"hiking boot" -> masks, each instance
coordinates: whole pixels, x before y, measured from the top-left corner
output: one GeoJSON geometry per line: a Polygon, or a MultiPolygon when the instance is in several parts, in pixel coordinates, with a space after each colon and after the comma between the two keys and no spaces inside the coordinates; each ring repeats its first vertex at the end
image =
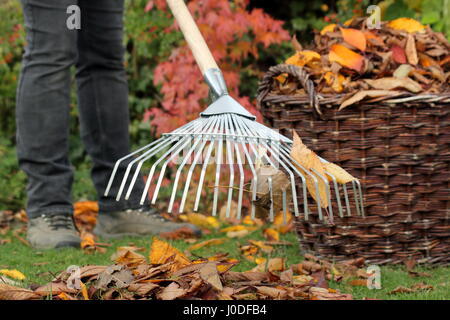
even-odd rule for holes
{"type": "Polygon", "coordinates": [[[170,232],[187,227],[193,231],[194,235],[199,236],[201,235],[201,230],[192,224],[184,223],[176,223],[165,218],[160,215],[153,209],[130,209],[130,210],[107,213],[108,214],[99,214],[97,220],[97,224],[94,230],[95,234],[103,238],[118,238],[126,236],[134,236],[157,235],[166,232],[170,232]]]}
{"type": "Polygon", "coordinates": [[[44,214],[35,218],[31,218],[28,223],[27,239],[34,248],[39,249],[49,249],[67,247],[71,247],[80,248],[80,243],[81,241],[74,223],[72,216],[61,214],[44,214]]]}

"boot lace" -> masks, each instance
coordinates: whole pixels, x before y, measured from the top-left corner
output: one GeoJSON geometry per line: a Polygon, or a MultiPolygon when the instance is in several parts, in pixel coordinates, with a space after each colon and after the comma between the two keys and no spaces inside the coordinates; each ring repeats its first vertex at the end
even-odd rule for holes
{"type": "Polygon", "coordinates": [[[67,215],[42,215],[44,221],[48,223],[49,227],[53,230],[58,230],[62,229],[67,230],[75,230],[74,222],[72,217],[67,215]]]}

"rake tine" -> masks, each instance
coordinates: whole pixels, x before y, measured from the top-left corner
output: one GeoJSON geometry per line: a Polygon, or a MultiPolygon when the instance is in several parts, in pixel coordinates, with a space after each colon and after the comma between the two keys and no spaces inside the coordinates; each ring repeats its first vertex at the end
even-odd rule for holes
{"type": "Polygon", "coordinates": [[[355,199],[355,204],[357,211],[357,215],[360,216],[361,216],[361,213],[358,201],[358,195],[356,187],[355,180],[352,181],[352,186],[355,199]]]}
{"type": "Polygon", "coordinates": [[[269,216],[270,222],[273,222],[274,220],[274,216],[273,199],[273,195],[272,182],[272,178],[269,176],[267,180],[268,181],[268,185],[270,197],[270,207],[269,216]]]}
{"type": "MultiPolygon", "coordinates": [[[[297,195],[295,183],[295,177],[293,173],[276,154],[278,151],[277,152],[265,143],[262,143],[271,153],[274,158],[281,164],[283,168],[287,171],[290,178],[292,191],[292,196],[294,207],[295,216],[299,216],[298,203],[297,199],[297,195]]],[[[301,176],[303,182],[304,178],[305,177],[301,176]]],[[[279,156],[283,157],[280,153],[279,156]]]]}
{"type": "MultiPolygon", "coordinates": [[[[194,143],[193,145],[184,157],[183,161],[182,162],[179,166],[177,170],[175,180],[172,188],[172,192],[171,197],[169,202],[168,211],[170,213],[172,212],[173,204],[175,199],[178,183],[182,170],[191,157],[191,155],[195,150],[197,146],[201,141],[203,139],[199,138],[196,138],[194,143]]],[[[210,122],[209,120],[205,125],[205,127],[204,131],[207,131],[213,125],[214,125],[215,121],[213,118],[210,122]]]]}
{"type": "MultiPolygon", "coordinates": [[[[226,218],[230,218],[230,213],[232,198],[232,194],[234,182],[234,167],[232,151],[233,149],[231,146],[229,139],[227,139],[226,142],[227,157],[228,159],[230,171],[230,180],[229,185],[228,196],[226,214],[226,218]]],[[[226,122],[225,131],[226,134],[230,134],[230,127],[229,118],[227,114],[226,118],[226,122]]]]}
{"type": "MultiPolygon", "coordinates": [[[[197,138],[196,138],[194,143],[185,156],[183,160],[179,166],[176,174],[172,189],[172,193],[170,197],[169,206],[167,211],[170,213],[172,212],[173,203],[174,203],[178,185],[178,182],[180,178],[181,173],[184,167],[191,157],[191,155],[195,150],[196,149],[198,144],[202,141],[201,137],[197,138]]],[[[208,131],[213,124],[214,126],[215,120],[214,118],[208,118],[208,120],[204,125],[204,130],[202,126],[202,131],[208,131]]]]}
{"type": "MultiPolygon", "coordinates": [[[[239,148],[238,143],[233,143],[235,148],[238,167],[239,168],[240,176],[239,189],[238,204],[237,219],[241,219],[241,211],[242,203],[243,191],[245,179],[244,173],[241,156],[239,148]]],[[[235,132],[233,128],[233,123],[231,118],[229,114],[227,114],[227,118],[229,122],[229,127],[231,134],[235,135],[235,132]]]]}
{"type": "Polygon", "coordinates": [[[119,201],[124,190],[129,175],[131,171],[131,169],[134,164],[135,163],[143,158],[148,154],[152,152],[156,148],[157,152],[158,151],[168,145],[172,142],[170,138],[164,138],[166,137],[157,140],[157,142],[162,142],[153,148],[143,154],[132,161],[127,165],[126,170],[123,177],[116,197],[116,201],[119,201]]]}
{"type": "MultiPolygon", "coordinates": [[[[323,217],[321,203],[321,197],[319,191],[319,186],[317,178],[314,174],[311,173],[294,159],[290,155],[286,147],[282,147],[286,150],[284,150],[288,155],[292,162],[297,166],[302,169],[305,173],[309,175],[313,181],[315,187],[316,195],[316,200],[318,211],[320,221],[321,220],[323,220],[323,217]]],[[[304,196],[306,197],[307,196],[304,192],[304,196]]]]}
{"type": "Polygon", "coordinates": [[[336,200],[338,205],[338,209],[339,215],[342,219],[343,216],[343,209],[341,203],[340,195],[339,191],[339,187],[336,179],[335,176],[327,172],[326,173],[333,181],[334,188],[335,190],[336,200]]]}
{"type": "Polygon", "coordinates": [[[312,171],[319,176],[320,179],[322,179],[325,185],[325,190],[328,203],[329,212],[329,216],[332,221],[333,219],[333,212],[331,200],[331,190],[327,179],[315,169],[313,168],[312,167],[312,171]]]}
{"type": "MultiPolygon", "coordinates": [[[[134,164],[138,161],[140,161],[139,162],[136,168],[131,182],[128,188],[127,192],[125,196],[125,200],[128,200],[132,190],[139,175],[140,170],[144,162],[156,154],[167,146],[172,142],[173,142],[173,138],[169,138],[164,142],[155,147],[156,149],[157,150],[153,150],[153,148],[131,162],[127,168],[127,171],[125,175],[122,183],[124,187],[124,185],[129,173],[129,171],[134,164]]],[[[122,193],[122,189],[120,189],[118,193],[119,198],[122,193]]]]}
{"type": "Polygon", "coordinates": [[[364,218],[365,215],[363,199],[362,189],[360,181],[358,179],[354,182],[356,183],[358,187],[360,204],[361,209],[361,213],[364,218]]]}
{"type": "MultiPolygon", "coordinates": [[[[252,182],[253,188],[252,193],[251,214],[251,218],[254,219],[255,217],[255,206],[254,201],[256,201],[256,194],[258,179],[255,168],[250,155],[246,146],[243,138],[242,139],[242,134],[243,134],[239,125],[237,124],[236,117],[232,117],[231,119],[237,132],[240,137],[238,139],[242,142],[240,142],[249,166],[252,172],[253,177],[252,182]]],[[[246,139],[248,145],[248,142],[249,144],[248,138],[246,139]]]]}
{"type": "Polygon", "coordinates": [[[202,188],[207,168],[209,164],[209,160],[211,156],[213,150],[214,144],[214,140],[212,140],[209,145],[208,148],[204,162],[202,168],[199,181],[199,184],[197,188],[196,199],[195,198],[194,211],[197,212],[198,210],[199,204],[202,188]]]}
{"type": "MultiPolygon", "coordinates": [[[[160,186],[162,182],[167,165],[169,161],[173,159],[177,155],[178,155],[180,151],[184,149],[191,141],[189,136],[185,136],[183,139],[178,142],[173,146],[161,157],[154,163],[150,171],[141,199],[141,204],[143,204],[147,195],[156,167],[171,153],[173,153],[171,157],[163,164],[153,196],[152,204],[155,204],[157,196],[158,195],[160,186]]],[[[194,127],[194,134],[196,129],[198,130],[202,128],[202,122],[198,126],[194,127]]]]}
{"type": "MultiPolygon", "coordinates": [[[[215,157],[216,163],[216,168],[215,181],[214,188],[213,203],[212,216],[216,216],[217,214],[218,193],[219,189],[220,177],[222,158],[223,139],[219,138],[216,149],[215,157]]],[[[220,119],[220,127],[219,132],[222,133],[224,129],[224,120],[222,116],[220,119]]]]}
{"type": "MultiPolygon", "coordinates": [[[[187,177],[184,189],[180,206],[179,213],[183,213],[185,204],[187,197],[187,195],[193,173],[198,161],[202,155],[203,154],[203,150],[209,140],[205,139],[204,140],[202,144],[196,154],[192,164],[191,164],[187,177]]],[[[218,118],[214,116],[214,122],[212,126],[212,130],[214,131],[216,130],[216,126],[218,122],[218,118]]]]}
{"type": "MultiPolygon", "coordinates": [[[[129,154],[117,160],[115,164],[106,188],[105,190],[104,197],[108,196],[109,193],[116,174],[121,163],[125,160],[153,146],[158,143],[160,143],[163,138],[160,138],[145,146],[140,148],[129,154]]],[[[193,126],[195,122],[200,119],[196,120],[186,124],[175,130],[173,131],[176,132],[183,132],[183,130],[186,130],[193,126]]]]}
{"type": "Polygon", "coordinates": [[[287,222],[287,196],[286,191],[284,188],[282,193],[283,209],[283,223],[286,224],[287,222]]]}
{"type": "Polygon", "coordinates": [[[344,197],[346,205],[347,211],[347,216],[351,216],[351,208],[350,206],[348,193],[346,184],[341,185],[343,186],[344,197]]]}

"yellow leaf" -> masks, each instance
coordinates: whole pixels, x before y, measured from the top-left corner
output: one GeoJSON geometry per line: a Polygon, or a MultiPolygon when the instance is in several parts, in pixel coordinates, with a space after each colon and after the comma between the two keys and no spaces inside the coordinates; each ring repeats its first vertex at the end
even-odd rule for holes
{"type": "Polygon", "coordinates": [[[331,46],[328,58],[330,62],[336,62],[343,66],[354,70],[360,72],[362,69],[364,62],[364,57],[357,53],[340,44],[335,44],[331,46]]]}
{"type": "Polygon", "coordinates": [[[62,300],[71,300],[66,293],[62,292],[58,295],[56,296],[62,300]]]}
{"type": "Polygon", "coordinates": [[[189,213],[186,215],[181,215],[180,218],[184,221],[188,222],[197,226],[201,228],[214,229],[218,228],[220,225],[219,221],[214,217],[208,216],[208,217],[202,214],[193,213],[189,213]]]}
{"type": "Polygon", "coordinates": [[[275,216],[273,224],[277,226],[282,225],[284,225],[289,223],[292,221],[293,217],[290,211],[287,211],[286,214],[286,219],[284,217],[284,213],[281,211],[275,216]],[[284,221],[286,220],[286,222],[284,221]]]}
{"type": "Polygon", "coordinates": [[[393,29],[398,30],[405,31],[409,33],[422,32],[424,32],[425,27],[419,22],[418,21],[411,18],[400,18],[393,20],[388,23],[387,26],[393,29]]]}
{"type": "Polygon", "coordinates": [[[24,280],[26,277],[23,273],[15,269],[13,270],[6,269],[2,269],[1,268],[0,273],[11,278],[19,280],[24,280]]]}
{"type": "Polygon", "coordinates": [[[88,292],[87,289],[86,285],[82,282],[80,280],[81,292],[84,299],[85,300],[89,300],[88,292]]]}
{"type": "Polygon", "coordinates": [[[294,130],[293,133],[293,145],[291,151],[291,157],[304,167],[308,172],[305,172],[302,168],[298,167],[298,170],[304,174],[306,181],[307,188],[311,196],[318,202],[318,198],[314,180],[311,174],[316,178],[318,186],[320,198],[320,204],[322,208],[328,207],[327,188],[325,183],[312,169],[316,170],[321,176],[326,177],[325,172],[322,164],[318,156],[312,151],[304,145],[300,138],[294,130]]]}
{"type": "Polygon", "coordinates": [[[290,64],[302,67],[307,64],[315,60],[320,60],[321,55],[316,52],[309,50],[302,50],[304,51],[299,51],[285,61],[286,64],[290,64]]]}
{"type": "MultiPolygon", "coordinates": [[[[335,164],[331,163],[324,163],[323,166],[325,170],[326,171],[331,174],[335,176],[337,182],[341,184],[345,184],[352,181],[356,180],[356,178],[351,175],[345,170],[339,166],[335,164]]],[[[332,181],[331,177],[327,176],[327,177],[330,182],[332,181]]]]}
{"type": "Polygon", "coordinates": [[[351,18],[347,20],[342,24],[345,26],[350,26],[351,22],[352,24],[353,18],[351,18]]]}
{"type": "Polygon", "coordinates": [[[328,32],[333,32],[335,29],[337,25],[335,24],[330,24],[326,26],[320,31],[321,36],[322,35],[323,35],[327,33],[328,32]]]}
{"type": "Polygon", "coordinates": [[[232,226],[224,228],[219,231],[224,232],[233,232],[240,231],[244,230],[253,231],[257,229],[257,227],[253,227],[241,225],[234,225],[236,226],[232,226]]]}
{"type": "Polygon", "coordinates": [[[193,251],[193,250],[197,250],[206,246],[211,246],[218,245],[223,243],[228,239],[224,238],[215,238],[217,239],[212,239],[197,243],[189,247],[188,250],[193,251]]]}
{"type": "Polygon", "coordinates": [[[279,241],[279,232],[271,228],[268,228],[263,231],[263,233],[264,237],[268,239],[270,241],[279,241]]]}
{"type": "Polygon", "coordinates": [[[188,258],[177,249],[171,246],[170,244],[155,237],[154,236],[152,243],[149,257],[150,263],[155,264],[163,264],[169,261],[170,258],[174,257],[174,270],[181,268],[190,264],[191,263],[188,258]]]}
{"type": "Polygon", "coordinates": [[[243,220],[242,223],[244,224],[251,225],[255,225],[256,223],[251,217],[250,215],[246,215],[243,220]]]}
{"type": "Polygon", "coordinates": [[[344,88],[343,85],[344,81],[346,80],[344,76],[338,73],[337,75],[334,73],[330,71],[329,71],[325,73],[324,78],[325,79],[327,84],[336,92],[338,93],[342,92],[344,88]]]}
{"type": "Polygon", "coordinates": [[[344,41],[349,44],[362,51],[365,51],[366,47],[366,40],[365,36],[363,32],[359,30],[351,28],[340,28],[340,30],[343,36],[344,41]]]}
{"type": "Polygon", "coordinates": [[[254,259],[254,262],[259,265],[262,264],[266,263],[267,259],[263,257],[258,257],[254,259]]]}

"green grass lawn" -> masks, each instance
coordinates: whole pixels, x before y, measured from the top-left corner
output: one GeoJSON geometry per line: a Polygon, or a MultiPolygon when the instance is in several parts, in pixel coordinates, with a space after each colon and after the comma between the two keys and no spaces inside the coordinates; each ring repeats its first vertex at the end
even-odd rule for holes
{"type": "MultiPolygon", "coordinates": [[[[35,250],[26,246],[10,234],[0,237],[12,239],[12,242],[0,246],[0,269],[16,269],[25,274],[27,278],[23,285],[36,284],[43,284],[48,282],[61,271],[72,265],[82,266],[87,264],[100,265],[108,265],[112,263],[110,258],[118,246],[133,245],[146,248],[143,254],[148,255],[151,242],[151,237],[130,238],[108,241],[100,239],[100,242],[110,243],[106,253],[87,254],[77,249],[64,249],[45,251],[35,250]]],[[[330,282],[330,287],[338,289],[345,293],[352,293],[355,299],[371,298],[384,299],[450,299],[450,267],[429,268],[423,267],[416,267],[416,271],[429,272],[433,277],[413,278],[408,275],[404,266],[381,267],[382,290],[370,290],[365,287],[355,287],[344,281],[340,283],[330,282]],[[420,281],[433,286],[434,290],[413,293],[389,295],[388,293],[398,286],[408,287],[420,281]]],[[[263,240],[260,229],[243,238],[237,239],[231,239],[220,245],[202,248],[193,252],[198,256],[207,257],[219,252],[228,252],[231,257],[237,259],[241,262],[232,269],[235,271],[245,271],[253,268],[255,264],[247,260],[239,254],[239,245],[246,243],[248,239],[263,240]]],[[[285,257],[288,265],[298,263],[303,259],[298,248],[296,235],[292,232],[281,236],[280,240],[289,241],[292,245],[276,246],[274,252],[265,257],[285,257]]],[[[191,245],[181,240],[170,241],[175,247],[183,251],[191,245]]],[[[213,233],[202,238],[202,240],[224,237],[222,233],[213,233]]]]}

